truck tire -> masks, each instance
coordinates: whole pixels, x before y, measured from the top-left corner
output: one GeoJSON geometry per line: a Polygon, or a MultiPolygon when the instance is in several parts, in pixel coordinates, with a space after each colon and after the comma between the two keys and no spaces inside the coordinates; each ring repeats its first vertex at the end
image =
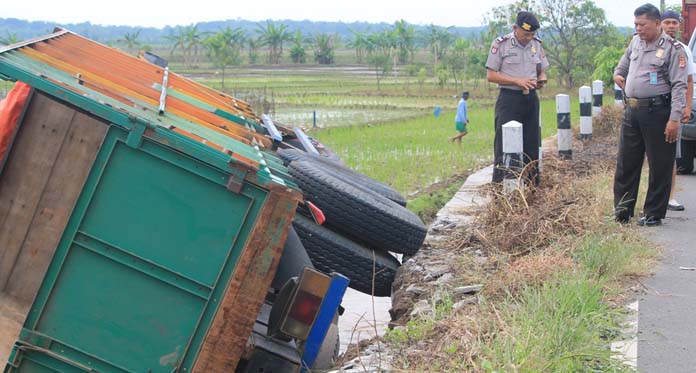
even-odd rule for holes
{"type": "Polygon", "coordinates": [[[694,169],[694,157],[696,154],[696,141],[687,140],[681,139],[681,158],[676,159],[677,169],[678,174],[689,174],[693,173],[694,169]]]}
{"type": "Polygon", "coordinates": [[[368,249],[322,226],[318,225],[311,220],[300,215],[296,215],[293,221],[293,225],[303,243],[312,262],[317,269],[326,273],[337,272],[342,274],[350,279],[349,287],[366,294],[372,294],[373,262],[374,264],[374,296],[390,296],[392,283],[400,264],[398,260],[389,254],[368,249]]]}
{"type": "Polygon", "coordinates": [[[331,228],[348,236],[358,242],[363,243],[370,248],[412,255],[418,251],[426,236],[426,229],[419,217],[409,210],[378,194],[361,188],[357,188],[341,179],[314,163],[303,160],[299,160],[291,163],[288,170],[298,184],[307,199],[317,205],[323,212],[326,217],[326,224],[331,228]]]}
{"type": "Polygon", "coordinates": [[[391,187],[370,177],[353,170],[347,167],[307,153],[304,153],[294,149],[279,149],[277,153],[279,157],[283,160],[286,165],[293,161],[300,160],[304,160],[320,164],[325,167],[326,171],[332,173],[337,177],[350,184],[358,188],[367,189],[383,196],[393,201],[402,206],[406,206],[406,200],[400,193],[391,187]]]}
{"type": "Polygon", "coordinates": [[[340,341],[338,327],[338,315],[336,315],[328,329],[326,335],[313,365],[312,366],[312,370],[317,371],[324,371],[329,370],[334,367],[340,352],[340,341]]]}
{"type": "Polygon", "coordinates": [[[273,280],[271,286],[278,291],[290,278],[298,276],[305,267],[313,267],[312,263],[301,241],[292,225],[289,229],[288,234],[280,260],[273,280]]]}

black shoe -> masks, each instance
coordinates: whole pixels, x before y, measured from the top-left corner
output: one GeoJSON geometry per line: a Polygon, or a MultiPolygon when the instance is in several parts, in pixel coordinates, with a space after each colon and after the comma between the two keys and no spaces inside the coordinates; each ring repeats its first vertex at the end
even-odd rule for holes
{"type": "Polygon", "coordinates": [[[637,224],[640,226],[645,226],[649,227],[656,226],[660,226],[661,224],[661,219],[657,219],[651,216],[649,217],[642,217],[638,220],[637,224]]]}
{"type": "Polygon", "coordinates": [[[669,200],[667,209],[671,211],[684,211],[685,209],[684,205],[680,204],[680,203],[673,199],[669,200]]]}

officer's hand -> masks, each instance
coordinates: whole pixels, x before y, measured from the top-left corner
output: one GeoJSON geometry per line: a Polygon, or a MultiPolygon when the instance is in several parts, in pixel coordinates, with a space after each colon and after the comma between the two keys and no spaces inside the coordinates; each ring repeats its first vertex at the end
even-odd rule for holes
{"type": "Polygon", "coordinates": [[[625,89],[625,79],[624,77],[619,75],[615,75],[613,78],[614,82],[622,89],[625,89]]]}
{"type": "Polygon", "coordinates": [[[678,132],[679,126],[679,122],[671,120],[670,119],[667,123],[665,131],[665,139],[667,143],[673,143],[677,141],[678,132]]]}
{"type": "Polygon", "coordinates": [[[692,110],[687,106],[684,111],[680,122],[685,123],[689,122],[692,110]]]}
{"type": "Polygon", "coordinates": [[[523,89],[531,90],[536,88],[537,79],[533,78],[518,78],[516,84],[523,89]]]}

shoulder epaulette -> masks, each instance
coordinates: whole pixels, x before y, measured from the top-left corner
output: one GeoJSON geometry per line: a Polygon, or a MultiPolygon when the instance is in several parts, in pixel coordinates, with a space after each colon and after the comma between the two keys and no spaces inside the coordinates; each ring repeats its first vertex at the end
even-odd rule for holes
{"type": "Polygon", "coordinates": [[[543,42],[539,37],[535,35],[534,38],[534,39],[540,43],[544,43],[543,42]]]}
{"type": "Polygon", "coordinates": [[[495,39],[495,42],[499,44],[510,38],[510,36],[508,35],[503,35],[505,36],[501,36],[495,39]]]}
{"type": "Polygon", "coordinates": [[[669,38],[669,40],[671,43],[675,48],[676,49],[680,49],[682,48],[682,44],[677,40],[673,38],[669,38]]]}

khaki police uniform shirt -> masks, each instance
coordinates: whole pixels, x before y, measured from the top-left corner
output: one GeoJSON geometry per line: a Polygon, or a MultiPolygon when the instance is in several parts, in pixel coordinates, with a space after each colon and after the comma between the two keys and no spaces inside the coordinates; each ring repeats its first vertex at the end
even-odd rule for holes
{"type": "Polygon", "coordinates": [[[626,97],[633,98],[646,98],[671,93],[671,107],[670,120],[679,121],[686,103],[687,73],[687,58],[683,48],[677,41],[663,32],[656,41],[649,45],[635,34],[613,74],[626,78],[625,93],[626,97]]]}
{"type": "MultiPolygon", "coordinates": [[[[486,64],[487,68],[515,78],[537,78],[539,73],[548,69],[549,63],[544,51],[541,40],[536,37],[526,45],[523,45],[514,37],[514,31],[493,41],[486,64]]],[[[513,85],[498,85],[502,88],[517,90],[523,90],[519,86],[513,85]]]]}

